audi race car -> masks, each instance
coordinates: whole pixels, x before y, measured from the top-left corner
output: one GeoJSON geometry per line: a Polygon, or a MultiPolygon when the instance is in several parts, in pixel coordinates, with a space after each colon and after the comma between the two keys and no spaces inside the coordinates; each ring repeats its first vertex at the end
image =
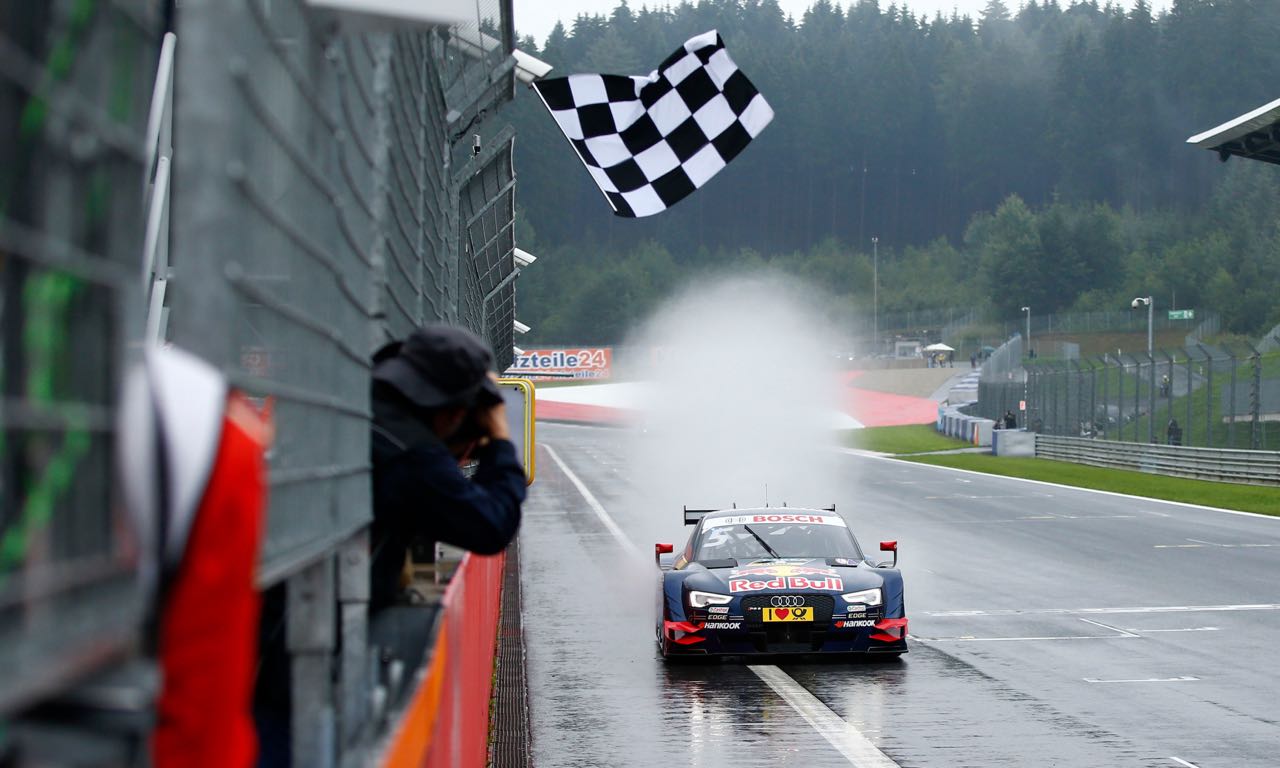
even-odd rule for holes
{"type": "Polygon", "coordinates": [[[880,550],[893,553],[893,563],[874,563],[865,556],[843,518],[831,507],[820,510],[789,508],[685,510],[685,523],[695,527],[684,549],[677,555],[672,544],[656,543],[655,554],[660,573],[657,639],[663,658],[694,655],[749,655],[795,653],[857,653],[899,655],[907,652],[907,623],[901,574],[897,567],[897,542],[881,541],[880,550]]]}

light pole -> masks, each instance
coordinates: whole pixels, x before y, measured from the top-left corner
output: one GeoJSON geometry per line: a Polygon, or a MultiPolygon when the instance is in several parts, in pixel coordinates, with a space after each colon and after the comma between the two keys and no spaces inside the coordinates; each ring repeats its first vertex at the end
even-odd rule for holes
{"type": "MultiPolygon", "coordinates": [[[[1023,428],[1027,429],[1027,417],[1026,404],[1028,399],[1029,375],[1029,371],[1024,370],[1023,374],[1024,378],[1024,391],[1020,410],[1022,418],[1023,428]]],[[[1026,313],[1026,334],[1027,356],[1029,359],[1031,350],[1030,343],[1030,306],[1023,306],[1020,310],[1026,313]]]]}
{"type": "Polygon", "coordinates": [[[878,236],[874,236],[870,238],[873,245],[873,348],[877,355],[879,352],[878,317],[878,236]]]}
{"type": "Polygon", "coordinates": [[[1031,318],[1029,306],[1024,306],[1020,308],[1026,315],[1026,338],[1027,356],[1030,357],[1031,347],[1031,337],[1030,320],[1031,318]]]}
{"type": "MultiPolygon", "coordinates": [[[[1154,444],[1155,397],[1155,359],[1153,355],[1153,316],[1154,302],[1151,296],[1135,297],[1131,302],[1131,307],[1135,309],[1145,305],[1147,309],[1147,356],[1151,366],[1149,373],[1148,426],[1148,442],[1154,444]]],[[[1135,417],[1137,414],[1137,392],[1135,388],[1135,417]]],[[[1137,440],[1137,426],[1135,422],[1135,443],[1137,440]]],[[[1140,365],[1138,371],[1140,376],[1140,365]]]]}
{"type": "Polygon", "coordinates": [[[1147,337],[1147,352],[1150,356],[1153,351],[1153,318],[1154,302],[1151,296],[1145,297],[1135,297],[1131,302],[1131,307],[1135,309],[1145,305],[1147,309],[1148,330],[1147,337]]]}

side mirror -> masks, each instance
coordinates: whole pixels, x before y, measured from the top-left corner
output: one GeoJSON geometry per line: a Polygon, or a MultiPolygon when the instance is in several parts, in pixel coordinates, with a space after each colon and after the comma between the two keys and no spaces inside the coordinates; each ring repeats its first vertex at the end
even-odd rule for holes
{"type": "Polygon", "coordinates": [[[891,567],[896,567],[897,561],[897,540],[891,540],[889,541],[880,541],[880,550],[884,552],[893,552],[894,556],[893,562],[891,567]]]}
{"type": "Polygon", "coordinates": [[[655,543],[654,547],[655,549],[655,562],[660,562],[660,556],[663,554],[668,554],[673,552],[674,548],[673,544],[667,543],[655,543]]]}

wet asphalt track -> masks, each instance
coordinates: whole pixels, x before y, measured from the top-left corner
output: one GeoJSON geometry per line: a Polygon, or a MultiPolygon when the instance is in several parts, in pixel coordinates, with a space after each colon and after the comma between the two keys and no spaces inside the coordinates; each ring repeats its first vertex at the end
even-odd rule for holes
{"type": "Polygon", "coordinates": [[[640,514],[626,500],[634,489],[617,429],[539,425],[538,480],[525,507],[522,541],[524,608],[535,766],[551,766],[981,766],[1278,766],[1280,758],[1280,520],[1197,509],[848,455],[849,487],[837,503],[866,549],[882,538],[899,539],[912,636],[911,651],[901,662],[783,660],[775,667],[808,692],[784,698],[761,678],[778,674],[764,661],[759,674],[742,661],[667,666],[657,657],[653,635],[654,590],[653,541],[685,542],[678,510],[640,514]],[[597,500],[594,508],[554,458],[558,457],[597,500]]]}

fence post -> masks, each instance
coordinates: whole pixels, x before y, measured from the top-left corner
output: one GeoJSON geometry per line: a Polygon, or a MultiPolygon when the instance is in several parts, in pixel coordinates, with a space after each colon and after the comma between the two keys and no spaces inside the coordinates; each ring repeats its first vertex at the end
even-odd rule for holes
{"type": "Polygon", "coordinates": [[[1097,423],[1096,418],[1097,370],[1092,360],[1088,360],[1090,376],[1090,400],[1088,422],[1090,437],[1094,439],[1098,438],[1096,425],[1097,423]]]}
{"type": "Polygon", "coordinates": [[[1068,369],[1066,374],[1068,381],[1068,394],[1070,390],[1070,379],[1075,378],[1075,399],[1068,398],[1067,407],[1067,421],[1069,428],[1068,436],[1079,437],[1081,432],[1080,420],[1081,402],[1083,396],[1082,389],[1082,376],[1078,362],[1069,358],[1067,362],[1068,369]],[[1074,413],[1071,411],[1074,405],[1074,413]]]}
{"type": "Polygon", "coordinates": [[[1187,384],[1186,401],[1186,415],[1184,436],[1184,445],[1188,446],[1192,445],[1192,432],[1193,380],[1193,356],[1190,348],[1186,348],[1186,380],[1187,384]]]}
{"type": "Polygon", "coordinates": [[[1212,428],[1212,403],[1213,381],[1213,357],[1203,345],[1197,343],[1196,346],[1206,357],[1206,405],[1205,428],[1205,447],[1212,447],[1213,443],[1212,428]]]}
{"type": "Polygon", "coordinates": [[[1147,444],[1156,443],[1156,357],[1150,352],[1146,352],[1148,369],[1147,374],[1147,444]]]}
{"type": "Polygon", "coordinates": [[[1261,353],[1251,342],[1244,342],[1251,353],[1252,373],[1250,408],[1251,412],[1251,450],[1260,450],[1262,446],[1262,434],[1260,413],[1261,399],[1261,353]]]}
{"type": "Polygon", "coordinates": [[[1101,431],[1103,439],[1109,439],[1110,432],[1109,425],[1110,418],[1109,403],[1109,362],[1107,357],[1104,353],[1100,358],[1102,365],[1101,371],[1102,375],[1102,399],[1103,417],[1102,422],[1103,426],[1101,431]]]}
{"type": "Polygon", "coordinates": [[[1132,420],[1133,424],[1133,436],[1132,441],[1136,443],[1140,442],[1139,431],[1140,402],[1141,386],[1141,369],[1140,362],[1136,354],[1130,355],[1134,365],[1133,381],[1134,387],[1132,420]]]}
{"type": "Polygon", "coordinates": [[[1223,342],[1222,346],[1230,359],[1231,369],[1228,400],[1229,410],[1227,414],[1228,424],[1227,447],[1236,449],[1235,432],[1235,426],[1237,410],[1236,403],[1237,370],[1238,360],[1235,351],[1227,344],[1223,342]]]}
{"type": "Polygon", "coordinates": [[[1066,411],[1066,388],[1069,384],[1066,380],[1065,367],[1063,371],[1057,370],[1057,364],[1053,364],[1053,428],[1050,434],[1057,435],[1062,434],[1062,420],[1066,414],[1060,411],[1057,402],[1062,401],[1062,411],[1066,411]]]}
{"type": "Polygon", "coordinates": [[[1174,420],[1173,391],[1173,373],[1174,357],[1165,350],[1161,349],[1157,351],[1165,358],[1167,372],[1164,377],[1168,384],[1164,388],[1164,398],[1167,402],[1166,413],[1167,413],[1165,443],[1169,443],[1169,437],[1167,431],[1167,424],[1174,420]]]}

